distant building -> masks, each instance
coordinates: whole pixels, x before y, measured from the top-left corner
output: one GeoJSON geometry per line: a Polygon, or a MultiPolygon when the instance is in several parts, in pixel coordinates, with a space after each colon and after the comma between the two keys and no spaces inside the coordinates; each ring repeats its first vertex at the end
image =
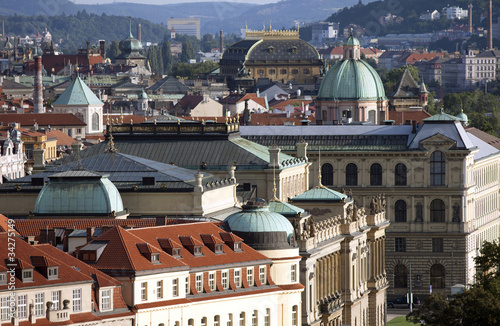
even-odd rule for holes
{"type": "Polygon", "coordinates": [[[406,68],[397,85],[396,89],[393,93],[389,95],[389,106],[391,110],[402,111],[408,111],[412,109],[420,108],[421,109],[426,107],[428,103],[428,92],[423,81],[419,86],[411,74],[409,69],[406,68]]]}
{"type": "Polygon", "coordinates": [[[449,7],[443,8],[443,14],[446,15],[447,19],[460,19],[467,18],[468,16],[468,11],[456,6],[452,6],[454,7],[449,7]]]}
{"type": "Polygon", "coordinates": [[[440,19],[441,15],[438,10],[431,11],[427,10],[427,12],[420,15],[419,19],[422,20],[436,20],[440,19]]]}
{"type": "Polygon", "coordinates": [[[121,53],[117,56],[115,61],[117,65],[131,66],[135,66],[144,67],[146,59],[140,52],[142,51],[142,43],[137,39],[133,37],[132,33],[130,28],[129,36],[125,39],[120,42],[119,46],[121,53]]]}
{"type": "Polygon", "coordinates": [[[174,33],[174,39],[176,34],[182,34],[190,36],[194,36],[198,39],[202,38],[201,37],[200,28],[200,18],[175,18],[167,18],[167,29],[171,30],[171,34],[174,33]]]}
{"type": "Polygon", "coordinates": [[[22,177],[25,176],[23,143],[21,139],[21,134],[17,128],[13,128],[12,130],[6,130],[5,137],[2,137],[2,133],[0,131],[0,184],[6,181],[22,177]]]}
{"type": "Polygon", "coordinates": [[[339,23],[327,22],[317,22],[311,24],[312,30],[312,38],[310,42],[315,45],[322,45],[325,43],[332,42],[336,40],[338,36],[339,27],[339,23]]]}

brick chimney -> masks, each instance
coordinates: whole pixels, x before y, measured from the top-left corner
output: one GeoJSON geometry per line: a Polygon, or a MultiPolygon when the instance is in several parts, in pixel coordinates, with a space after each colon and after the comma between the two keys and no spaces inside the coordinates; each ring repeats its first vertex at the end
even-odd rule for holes
{"type": "Polygon", "coordinates": [[[34,59],[35,63],[34,89],[34,113],[45,113],[45,109],[43,106],[43,94],[42,71],[42,57],[37,55],[34,59]]]}

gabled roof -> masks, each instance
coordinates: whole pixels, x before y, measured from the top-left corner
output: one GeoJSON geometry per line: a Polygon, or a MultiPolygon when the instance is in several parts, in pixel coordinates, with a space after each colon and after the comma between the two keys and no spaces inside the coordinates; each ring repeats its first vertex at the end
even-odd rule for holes
{"type": "Polygon", "coordinates": [[[274,200],[269,202],[269,210],[276,213],[280,214],[286,217],[295,217],[299,216],[305,212],[304,209],[300,208],[289,203],[274,200]]]}
{"type": "Polygon", "coordinates": [[[12,89],[30,90],[34,88],[30,87],[28,87],[9,79],[4,79],[1,86],[3,90],[12,89]]]}
{"type": "Polygon", "coordinates": [[[419,86],[411,74],[408,67],[406,67],[399,81],[395,92],[390,97],[396,98],[401,97],[405,98],[418,96],[420,90],[419,86]]]}
{"type": "Polygon", "coordinates": [[[53,104],[57,106],[59,105],[63,106],[68,105],[105,105],[99,99],[85,83],[78,75],[76,78],[57,99],[53,104]]]}

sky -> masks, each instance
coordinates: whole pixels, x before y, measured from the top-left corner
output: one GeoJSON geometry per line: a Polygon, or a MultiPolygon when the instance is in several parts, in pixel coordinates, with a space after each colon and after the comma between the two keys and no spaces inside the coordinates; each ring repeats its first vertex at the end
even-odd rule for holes
{"type": "MultiPolygon", "coordinates": [[[[158,0],[101,0],[69,0],[77,4],[106,4],[116,2],[144,3],[145,4],[170,4],[175,3],[196,2],[205,2],[218,1],[216,0],[158,0]]],[[[230,2],[243,2],[250,3],[259,4],[274,3],[279,1],[277,0],[224,0],[230,2]]]]}

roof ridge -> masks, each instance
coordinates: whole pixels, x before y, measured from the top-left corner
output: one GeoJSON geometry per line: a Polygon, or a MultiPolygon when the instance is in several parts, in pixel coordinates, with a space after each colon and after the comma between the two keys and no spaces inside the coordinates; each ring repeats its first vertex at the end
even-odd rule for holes
{"type": "MultiPolygon", "coordinates": [[[[78,269],[74,269],[73,266],[75,265],[71,265],[69,264],[65,261],[58,259],[49,253],[50,258],[56,262],[60,264],[62,264],[68,267],[73,269],[77,272],[90,279],[92,279],[92,277],[88,275],[87,275],[80,270],[78,269]]],[[[33,247],[43,247],[52,248],[53,246],[47,243],[43,243],[45,244],[37,244],[31,246],[33,247]]],[[[48,253],[38,248],[35,249],[39,250],[43,255],[44,253],[44,257],[48,253]]],[[[79,260],[78,260],[79,262],[81,261],[79,260]]],[[[83,261],[82,264],[84,264],[83,261]]],[[[66,254],[68,253],[63,253],[66,254]]],[[[94,268],[97,270],[95,267],[94,268]]]]}
{"type": "Polygon", "coordinates": [[[118,224],[115,228],[119,238],[125,250],[124,250],[130,264],[133,270],[136,270],[135,264],[134,264],[129,251],[128,245],[127,245],[122,233],[127,231],[119,225],[118,224]]]}

